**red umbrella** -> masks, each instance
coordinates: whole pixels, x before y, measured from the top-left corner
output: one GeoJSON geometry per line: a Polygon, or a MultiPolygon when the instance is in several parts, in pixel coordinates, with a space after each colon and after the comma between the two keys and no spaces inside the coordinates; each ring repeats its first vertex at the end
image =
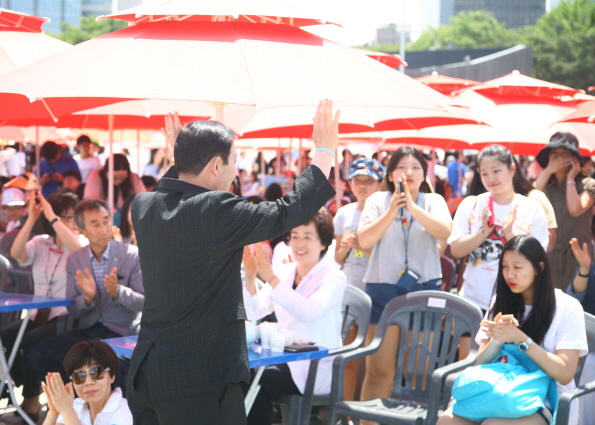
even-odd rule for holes
{"type": "Polygon", "coordinates": [[[45,23],[51,22],[49,18],[39,17],[3,8],[0,8],[0,31],[8,29],[11,31],[36,32],[41,32],[41,26],[45,23]]]}
{"type": "MultiPolygon", "coordinates": [[[[459,139],[469,141],[474,148],[480,149],[491,144],[500,144],[506,146],[514,153],[524,155],[536,155],[542,147],[547,144],[551,135],[557,131],[567,131],[575,133],[579,140],[579,147],[585,154],[595,150],[595,132],[585,132],[583,128],[566,124],[553,124],[576,109],[575,105],[555,99],[525,96],[516,96],[480,95],[471,88],[453,99],[453,101],[471,108],[481,118],[490,126],[454,126],[443,129],[459,139]]],[[[426,129],[419,132],[425,134],[431,134],[433,129],[426,129]]]]}
{"type": "Polygon", "coordinates": [[[286,24],[299,27],[304,26],[331,23],[314,15],[309,11],[303,9],[296,5],[278,0],[252,0],[248,1],[242,0],[156,0],[113,14],[99,17],[98,20],[107,19],[122,19],[133,23],[148,22],[155,22],[163,20],[188,21],[231,21],[251,23],[263,23],[286,24]]]}
{"type": "Polygon", "coordinates": [[[448,95],[455,91],[481,84],[480,82],[440,75],[434,70],[432,74],[416,78],[417,81],[443,94],[448,95]]]}
{"type": "Polygon", "coordinates": [[[579,109],[571,113],[563,118],[558,122],[574,122],[595,123],[595,101],[591,101],[579,109]]]}
{"type": "Polygon", "coordinates": [[[519,71],[513,71],[512,73],[500,78],[488,81],[482,84],[477,85],[469,89],[484,95],[513,96],[526,96],[552,98],[564,96],[573,96],[576,94],[585,92],[570,87],[564,86],[533,78],[520,74],[519,71]]]}
{"type": "Polygon", "coordinates": [[[396,68],[402,65],[407,67],[407,63],[401,59],[400,55],[396,54],[391,54],[380,52],[361,49],[354,49],[363,53],[367,56],[384,64],[392,68],[396,68]]]}
{"type": "MultiPolygon", "coordinates": [[[[456,109],[448,110],[450,100],[377,62],[349,49],[288,25],[246,24],[234,22],[163,22],[143,23],[87,41],[10,74],[0,80],[0,117],[8,122],[48,124],[53,117],[58,118],[80,110],[106,105],[117,101],[148,98],[156,99],[199,100],[221,104],[253,105],[258,110],[285,107],[297,107],[308,111],[308,125],[311,130],[311,109],[321,97],[331,98],[349,116],[349,108],[358,117],[354,124],[368,127],[379,121],[412,117],[416,120],[429,121],[421,126],[431,125],[431,117],[436,116],[445,121],[453,119],[455,123],[476,121],[463,111],[456,109]]],[[[418,128],[415,123],[407,128],[418,128]]]]}

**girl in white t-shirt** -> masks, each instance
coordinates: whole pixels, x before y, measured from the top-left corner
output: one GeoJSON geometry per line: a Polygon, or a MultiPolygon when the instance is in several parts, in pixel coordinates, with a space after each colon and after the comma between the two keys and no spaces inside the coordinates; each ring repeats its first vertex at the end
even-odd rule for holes
{"type": "Polygon", "coordinates": [[[533,236],[547,249],[549,237],[547,220],[543,207],[536,201],[515,193],[515,179],[518,179],[516,167],[510,150],[498,145],[492,145],[482,150],[478,156],[478,172],[483,186],[489,191],[480,195],[467,197],[460,205],[454,217],[452,234],[448,240],[453,256],[459,258],[469,256],[463,277],[464,281],[461,296],[486,311],[492,297],[498,269],[498,263],[504,244],[516,235],[529,234],[533,236]]]}
{"type": "MultiPolygon", "coordinates": [[[[557,382],[558,395],[576,387],[574,379],[579,357],[586,355],[588,349],[583,309],[577,300],[556,289],[552,281],[546,253],[541,243],[532,236],[522,235],[509,240],[504,247],[499,264],[496,286],[496,295],[476,337],[479,347],[477,364],[491,363],[499,354],[503,344],[508,343],[516,344],[546,373],[557,382]]],[[[522,418],[508,419],[488,419],[483,423],[498,424],[546,425],[551,423],[551,410],[541,409],[535,413],[522,418]]],[[[467,425],[477,423],[455,415],[448,409],[439,419],[438,425],[467,425]]],[[[569,424],[576,425],[578,418],[578,407],[575,402],[572,406],[569,424]]],[[[545,403],[549,408],[549,400],[545,403]]]]}

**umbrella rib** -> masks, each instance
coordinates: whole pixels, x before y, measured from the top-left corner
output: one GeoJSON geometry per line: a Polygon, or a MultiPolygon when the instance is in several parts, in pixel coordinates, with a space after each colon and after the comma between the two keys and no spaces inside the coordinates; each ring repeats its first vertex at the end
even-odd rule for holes
{"type": "Polygon", "coordinates": [[[55,116],[51,110],[49,106],[46,102],[44,98],[39,99],[41,100],[41,101],[44,105],[46,109],[50,115],[52,119],[55,123],[59,121],[58,120],[55,116]]]}

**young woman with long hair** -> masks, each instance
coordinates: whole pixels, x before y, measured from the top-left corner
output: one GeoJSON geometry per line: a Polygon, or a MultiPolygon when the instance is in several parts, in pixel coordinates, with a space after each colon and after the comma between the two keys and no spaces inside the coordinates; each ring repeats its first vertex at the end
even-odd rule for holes
{"type": "MultiPolygon", "coordinates": [[[[509,240],[504,247],[499,262],[496,285],[496,293],[476,339],[480,346],[478,356],[477,364],[486,364],[496,360],[504,343],[515,344],[548,375],[556,381],[559,394],[576,387],[574,379],[579,357],[586,355],[588,349],[583,311],[579,301],[555,288],[552,280],[546,253],[540,241],[530,235],[520,235],[509,240]]],[[[487,419],[484,423],[504,425],[550,425],[552,416],[549,403],[546,399],[546,408],[526,417],[511,419],[487,419]]],[[[478,423],[459,417],[448,410],[439,418],[438,425],[468,425],[478,423]]],[[[576,425],[578,420],[578,407],[575,400],[572,406],[569,424],[576,425]]]]}
{"type": "MultiPolygon", "coordinates": [[[[452,220],[445,201],[440,195],[422,192],[427,173],[427,162],[420,152],[410,147],[402,147],[391,156],[385,175],[385,184],[389,191],[377,192],[367,198],[359,223],[358,234],[359,244],[362,249],[372,249],[365,277],[366,291],[372,299],[373,305],[367,343],[371,342],[376,332],[379,320],[386,303],[393,298],[420,289],[439,289],[442,275],[441,271],[439,241],[448,239],[452,226],[452,220]],[[406,286],[402,280],[403,276],[417,276],[417,282],[406,286]]],[[[398,327],[390,326],[380,350],[375,354],[366,358],[366,375],[362,387],[361,400],[389,396],[395,372],[395,357],[399,335],[398,327]]]]}

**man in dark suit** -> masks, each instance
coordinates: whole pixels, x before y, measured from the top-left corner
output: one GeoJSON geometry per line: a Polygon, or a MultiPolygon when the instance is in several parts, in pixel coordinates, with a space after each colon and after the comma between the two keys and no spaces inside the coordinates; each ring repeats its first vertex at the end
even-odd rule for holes
{"type": "Polygon", "coordinates": [[[317,147],[311,166],[295,181],[294,191],[276,202],[265,202],[253,205],[227,191],[236,175],[235,164],[234,132],[217,122],[199,121],[190,123],[177,134],[174,148],[175,168],[179,178],[163,177],[155,192],[137,195],[132,206],[132,218],[138,243],[145,288],[145,302],[139,338],[132,359],[127,382],[127,398],[136,424],[210,424],[241,424],[246,422],[241,381],[248,382],[249,374],[244,322],[246,315],[243,304],[240,270],[243,246],[277,237],[297,226],[308,222],[334,193],[327,179],[338,143],[338,112],[333,120],[331,101],[320,101],[314,121],[313,138],[317,147]]]}

